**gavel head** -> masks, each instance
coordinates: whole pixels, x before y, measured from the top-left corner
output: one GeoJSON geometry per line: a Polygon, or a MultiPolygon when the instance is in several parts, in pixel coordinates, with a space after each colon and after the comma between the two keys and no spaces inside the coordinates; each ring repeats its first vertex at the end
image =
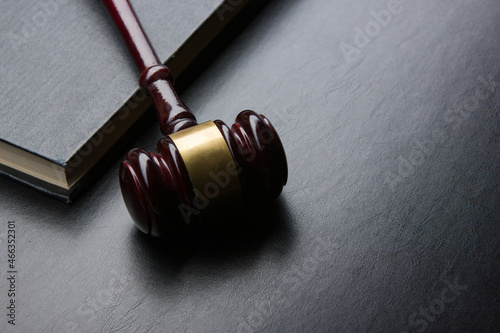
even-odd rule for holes
{"type": "Polygon", "coordinates": [[[120,183],[123,197],[132,219],[142,232],[155,236],[162,236],[196,229],[202,221],[222,211],[237,207],[242,203],[250,204],[273,199],[279,195],[287,180],[287,165],[286,156],[280,139],[274,128],[267,118],[252,111],[243,111],[237,117],[235,122],[230,128],[219,120],[206,122],[180,131],[160,140],[157,145],[157,154],[149,153],[142,149],[132,149],[127,155],[120,168],[120,183]]]}

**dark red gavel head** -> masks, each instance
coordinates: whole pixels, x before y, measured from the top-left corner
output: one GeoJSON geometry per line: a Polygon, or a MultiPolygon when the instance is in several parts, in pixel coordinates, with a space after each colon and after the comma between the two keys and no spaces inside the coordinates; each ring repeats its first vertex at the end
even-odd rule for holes
{"type": "Polygon", "coordinates": [[[220,212],[244,203],[250,204],[275,198],[280,194],[287,180],[287,163],[284,149],[275,130],[267,118],[252,111],[243,111],[237,116],[236,121],[230,128],[219,120],[197,124],[195,117],[183,103],[173,88],[173,76],[170,70],[160,62],[140,24],[135,13],[128,0],[102,0],[105,6],[118,29],[140,73],[139,84],[151,97],[156,109],[161,130],[166,136],[157,143],[157,154],[149,153],[142,149],[132,149],[120,167],[120,183],[124,200],[129,212],[137,226],[144,232],[155,236],[172,235],[197,229],[201,223],[220,212]]]}
{"type": "Polygon", "coordinates": [[[252,207],[256,203],[273,199],[279,195],[287,181],[287,165],[286,156],[280,139],[274,128],[267,118],[252,111],[243,111],[237,117],[235,122],[230,128],[220,120],[211,121],[183,129],[160,140],[157,145],[157,155],[141,149],[134,149],[129,152],[120,168],[120,184],[125,203],[132,218],[142,232],[155,236],[170,235],[195,229],[202,223],[220,212],[236,207],[252,207]]]}

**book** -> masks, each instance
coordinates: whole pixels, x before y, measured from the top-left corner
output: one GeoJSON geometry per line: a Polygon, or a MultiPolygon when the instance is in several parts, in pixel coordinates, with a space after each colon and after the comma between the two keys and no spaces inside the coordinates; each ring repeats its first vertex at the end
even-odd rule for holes
{"type": "MultiPolygon", "coordinates": [[[[151,101],[138,86],[138,73],[121,39],[103,5],[98,1],[43,0],[37,1],[21,0],[14,2],[1,2],[0,7],[0,75],[1,79],[0,118],[0,174],[27,185],[41,192],[68,202],[93,179],[92,172],[128,131],[136,124],[151,106],[151,101]]],[[[237,1],[203,0],[175,2],[156,0],[145,1],[131,0],[132,5],[160,59],[170,68],[176,77],[189,73],[194,76],[200,56],[222,35],[227,36],[231,26],[252,14],[265,1],[237,1]]]]}

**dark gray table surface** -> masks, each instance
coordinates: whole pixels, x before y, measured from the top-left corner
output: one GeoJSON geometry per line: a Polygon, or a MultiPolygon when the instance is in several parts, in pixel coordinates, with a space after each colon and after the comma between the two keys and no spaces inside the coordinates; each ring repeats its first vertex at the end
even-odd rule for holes
{"type": "MultiPolygon", "coordinates": [[[[174,250],[142,236],[134,227],[123,204],[117,180],[118,159],[80,199],[69,207],[5,179],[0,179],[0,299],[2,332],[241,332],[264,331],[287,332],[498,332],[500,328],[499,256],[500,76],[500,3],[495,0],[404,1],[398,8],[391,0],[370,1],[290,0],[271,2],[182,95],[200,121],[218,118],[230,123],[241,109],[253,109],[266,115],[274,123],[285,145],[289,164],[289,181],[281,197],[253,222],[235,216],[233,223],[245,223],[244,233],[216,237],[191,250],[174,250]],[[7,221],[16,221],[16,326],[7,324],[7,221]]],[[[153,125],[133,145],[153,150],[160,133],[153,125]]]]}

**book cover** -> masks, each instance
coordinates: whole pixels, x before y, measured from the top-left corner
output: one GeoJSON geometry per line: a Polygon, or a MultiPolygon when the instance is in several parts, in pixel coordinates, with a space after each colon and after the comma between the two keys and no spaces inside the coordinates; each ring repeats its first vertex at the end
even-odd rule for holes
{"type": "MultiPolygon", "coordinates": [[[[0,118],[0,173],[67,202],[86,184],[89,172],[139,119],[151,104],[145,93],[138,89],[138,73],[101,1],[41,0],[35,1],[0,2],[0,75],[1,79],[0,118]]],[[[131,0],[132,4],[160,59],[178,76],[189,70],[192,63],[238,16],[254,7],[257,2],[208,0],[170,2],[158,0],[143,1],[131,0]]]]}

